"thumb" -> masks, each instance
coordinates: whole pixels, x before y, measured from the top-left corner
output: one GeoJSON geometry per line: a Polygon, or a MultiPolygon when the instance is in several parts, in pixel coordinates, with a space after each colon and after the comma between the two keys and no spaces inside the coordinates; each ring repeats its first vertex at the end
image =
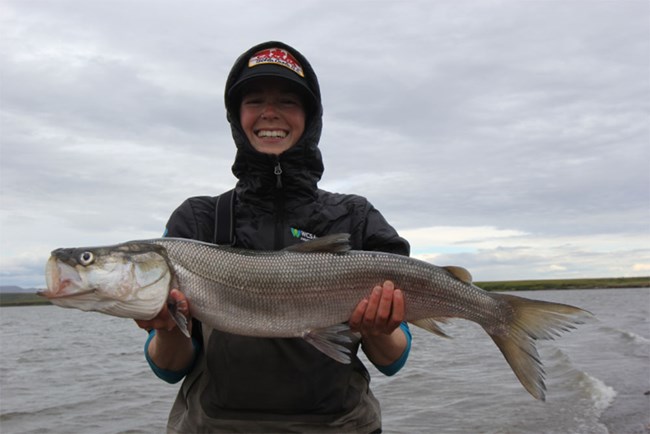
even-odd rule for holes
{"type": "Polygon", "coordinates": [[[172,309],[171,316],[176,318],[171,320],[175,323],[170,325],[172,329],[178,324],[182,330],[187,326],[187,332],[191,333],[192,327],[192,320],[190,312],[189,301],[183,292],[177,289],[172,289],[169,294],[168,305],[173,306],[172,309]],[[178,319],[177,314],[183,315],[184,319],[178,319]]]}
{"type": "Polygon", "coordinates": [[[170,292],[169,297],[175,306],[177,310],[185,316],[189,316],[189,303],[186,296],[180,290],[176,289],[172,289],[170,292]]]}

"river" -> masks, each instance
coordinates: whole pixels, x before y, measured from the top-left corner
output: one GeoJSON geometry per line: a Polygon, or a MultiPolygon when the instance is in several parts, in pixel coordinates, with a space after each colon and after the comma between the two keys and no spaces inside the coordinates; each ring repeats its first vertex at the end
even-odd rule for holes
{"type": "MultiPolygon", "coordinates": [[[[382,404],[384,432],[389,433],[650,433],[650,288],[546,291],[516,293],[524,297],[569,303],[591,311],[598,319],[554,341],[540,341],[539,349],[547,374],[547,402],[536,401],[524,391],[496,347],[480,327],[470,322],[458,320],[445,325],[445,330],[454,339],[442,339],[412,326],[414,337],[412,353],[406,367],[394,377],[384,377],[371,367],[372,387],[382,404]]],[[[178,386],[166,384],[153,376],[142,355],[145,334],[132,321],[52,306],[0,308],[0,432],[5,433],[161,433],[178,386]]]]}

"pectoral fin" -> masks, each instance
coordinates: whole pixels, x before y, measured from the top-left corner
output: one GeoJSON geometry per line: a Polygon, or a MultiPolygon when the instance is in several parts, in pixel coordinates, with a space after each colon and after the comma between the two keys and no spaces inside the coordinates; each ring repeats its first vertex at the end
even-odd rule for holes
{"type": "Polygon", "coordinates": [[[171,297],[169,297],[167,301],[167,305],[169,312],[177,326],[185,336],[189,338],[191,336],[188,327],[188,321],[186,317],[181,313],[177,307],[176,300],[171,297]]]}
{"type": "Polygon", "coordinates": [[[302,335],[303,339],[328,356],[337,361],[344,364],[348,364],[351,362],[350,353],[350,349],[344,344],[350,344],[359,339],[357,335],[352,331],[347,324],[340,324],[322,329],[309,330],[302,335]]]}

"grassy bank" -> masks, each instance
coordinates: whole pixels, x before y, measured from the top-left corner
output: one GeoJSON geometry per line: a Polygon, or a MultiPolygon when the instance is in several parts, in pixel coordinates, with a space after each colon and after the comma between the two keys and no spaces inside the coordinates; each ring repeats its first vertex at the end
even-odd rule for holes
{"type": "Polygon", "coordinates": [[[589,289],[612,288],[650,287],[650,277],[633,277],[631,278],[605,278],[583,279],[563,279],[541,280],[504,281],[486,282],[475,282],[476,285],[488,291],[507,291],[530,290],[567,289],[589,289]]]}
{"type": "MultiPolygon", "coordinates": [[[[610,288],[650,287],[650,277],[634,277],[632,278],[608,278],[586,279],[567,279],[545,280],[498,281],[492,282],[475,282],[476,285],[488,291],[510,291],[533,290],[564,289],[585,289],[610,288]]],[[[51,304],[48,300],[33,293],[0,293],[0,307],[35,305],[44,305],[51,304]]]]}
{"type": "Polygon", "coordinates": [[[0,293],[0,307],[20,306],[35,305],[44,305],[51,304],[46,298],[39,296],[34,293],[0,293]]]}

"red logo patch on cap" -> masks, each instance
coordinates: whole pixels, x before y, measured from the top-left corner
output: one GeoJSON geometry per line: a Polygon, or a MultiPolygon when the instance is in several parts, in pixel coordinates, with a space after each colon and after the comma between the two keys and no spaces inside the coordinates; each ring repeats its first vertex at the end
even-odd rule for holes
{"type": "Polygon", "coordinates": [[[249,68],[263,64],[274,64],[286,67],[304,79],[304,75],[302,67],[296,59],[286,50],[278,48],[271,48],[269,49],[261,50],[253,55],[250,59],[248,63],[249,68]]]}

